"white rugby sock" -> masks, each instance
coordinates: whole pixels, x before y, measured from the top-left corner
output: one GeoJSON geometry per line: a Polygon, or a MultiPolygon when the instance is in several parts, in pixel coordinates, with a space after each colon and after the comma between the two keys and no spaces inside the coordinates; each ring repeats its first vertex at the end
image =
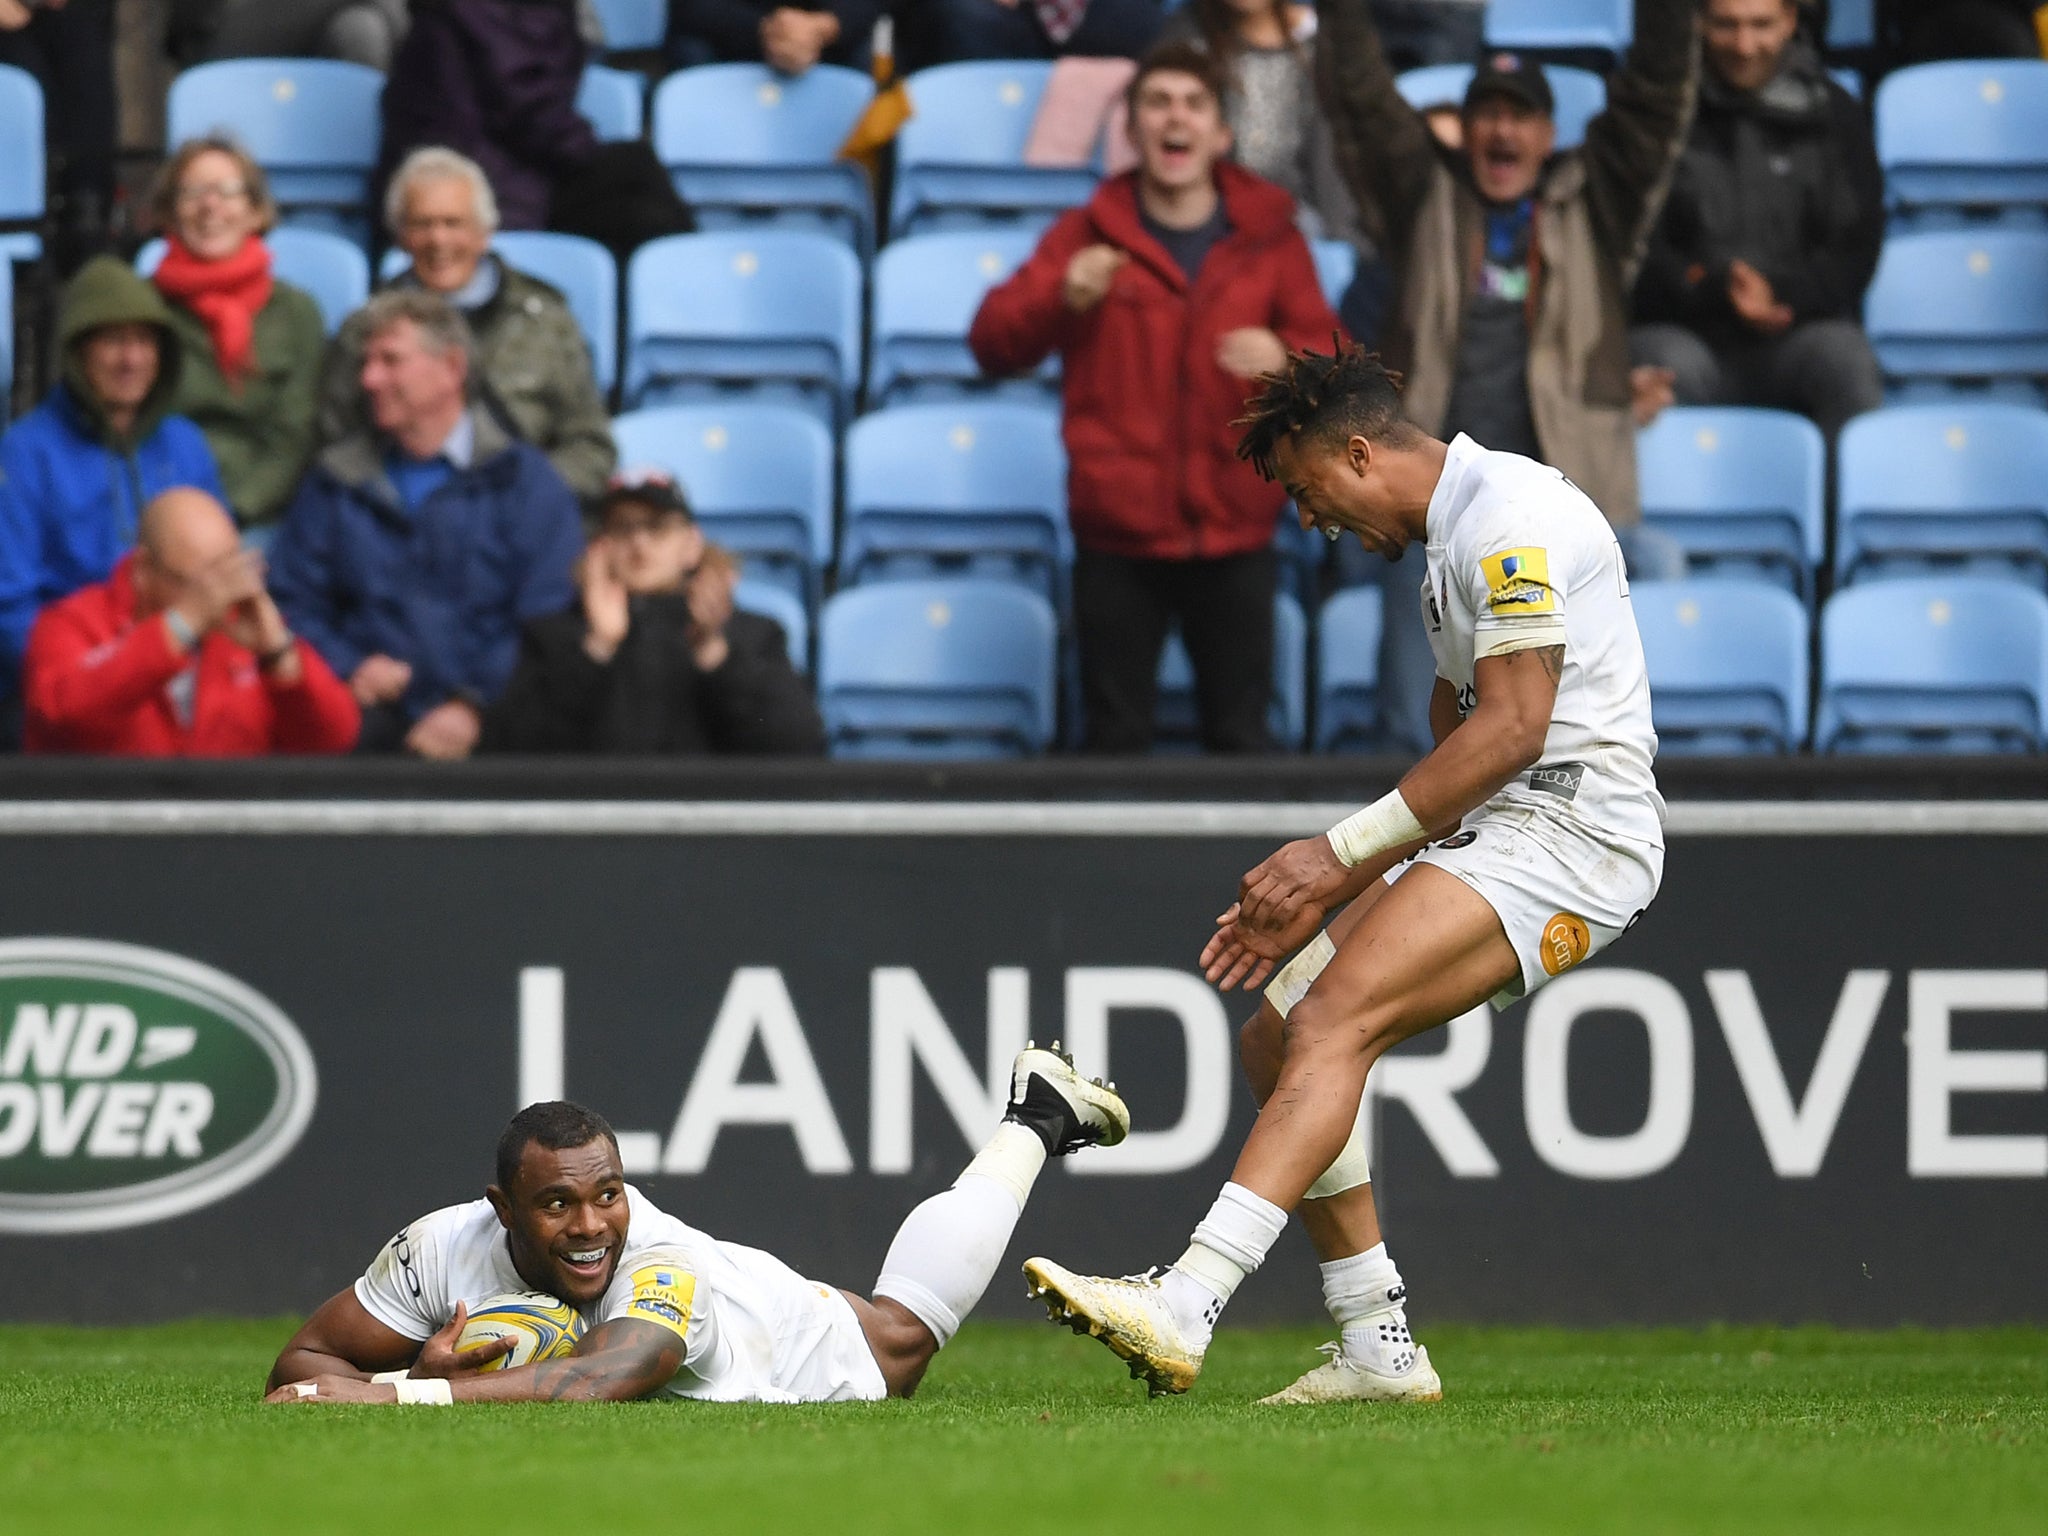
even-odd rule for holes
{"type": "Polygon", "coordinates": [[[951,1188],[920,1203],[903,1222],[890,1247],[873,1295],[897,1300],[923,1321],[943,1348],[979,1300],[1003,1258],[1017,1222],[1048,1153],[1037,1133],[1020,1124],[1004,1122],[951,1188]]]}
{"type": "Polygon", "coordinates": [[[1385,1375],[1403,1375],[1414,1367],[1417,1355],[1404,1312],[1406,1288],[1383,1243],[1360,1254],[1320,1265],[1326,1307],[1340,1329],[1345,1358],[1385,1375]]]}
{"type": "Polygon", "coordinates": [[[1195,1231],[1189,1248],[1162,1279],[1162,1288],[1181,1325],[1195,1341],[1205,1344],[1221,1311],[1243,1279],[1257,1269],[1287,1223],[1287,1213],[1243,1186],[1229,1181],[1195,1231]]]}

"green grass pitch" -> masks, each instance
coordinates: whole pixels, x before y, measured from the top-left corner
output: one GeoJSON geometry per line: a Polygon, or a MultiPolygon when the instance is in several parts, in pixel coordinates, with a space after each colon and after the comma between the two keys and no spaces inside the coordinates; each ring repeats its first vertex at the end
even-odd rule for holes
{"type": "Polygon", "coordinates": [[[72,1532],[574,1532],[605,1536],[700,1532],[1079,1533],[1515,1532],[1520,1533],[1802,1532],[2029,1533],[2048,1531],[2048,1329],[1854,1334],[1815,1329],[1570,1332],[1439,1327],[1426,1334],[1450,1395],[1440,1405],[1264,1410],[1251,1402],[1312,1361],[1317,1332],[1226,1329],[1193,1396],[1151,1404],[1102,1347],[1045,1326],[970,1324],[911,1403],[803,1408],[656,1403],[435,1409],[265,1409],[253,1392],[288,1325],[196,1323],[115,1331],[0,1326],[0,1531],[51,1536],[72,1532]]]}

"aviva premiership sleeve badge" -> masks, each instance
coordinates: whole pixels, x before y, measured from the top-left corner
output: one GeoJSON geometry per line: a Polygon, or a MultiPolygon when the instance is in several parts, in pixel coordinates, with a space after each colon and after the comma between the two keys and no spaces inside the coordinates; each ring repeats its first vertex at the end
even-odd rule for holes
{"type": "Polygon", "coordinates": [[[630,1277],[632,1294],[623,1314],[660,1324],[685,1339],[693,1305],[696,1280],[688,1271],[670,1263],[649,1263],[635,1268],[630,1277]]]}
{"type": "Polygon", "coordinates": [[[1506,617],[1557,612],[1556,595],[1549,581],[1546,550],[1541,548],[1517,548],[1484,558],[1481,563],[1488,590],[1488,609],[1493,615],[1506,617]]]}

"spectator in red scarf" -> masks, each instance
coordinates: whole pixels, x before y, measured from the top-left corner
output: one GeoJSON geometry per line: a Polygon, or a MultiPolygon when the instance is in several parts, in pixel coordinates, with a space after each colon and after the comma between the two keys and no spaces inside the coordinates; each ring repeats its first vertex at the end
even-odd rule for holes
{"type": "Polygon", "coordinates": [[[180,145],[158,180],[153,200],[168,248],[152,279],[169,304],[184,362],[171,408],[200,425],[213,452],[231,508],[243,527],[261,526],[280,516],[315,448],[318,390],[326,340],[323,318],[311,295],[272,276],[271,256],[261,237],[277,220],[264,172],[241,147],[226,137],[209,136],[180,145]]]}
{"type": "Polygon", "coordinates": [[[202,490],[185,486],[164,492],[143,509],[137,548],[118,563],[108,581],[82,589],[45,609],[30,634],[24,665],[25,751],[143,756],[225,756],[346,752],[356,739],[360,716],[353,695],[310,646],[294,637],[265,589],[262,556],[242,547],[237,529],[218,501],[202,490]]]}

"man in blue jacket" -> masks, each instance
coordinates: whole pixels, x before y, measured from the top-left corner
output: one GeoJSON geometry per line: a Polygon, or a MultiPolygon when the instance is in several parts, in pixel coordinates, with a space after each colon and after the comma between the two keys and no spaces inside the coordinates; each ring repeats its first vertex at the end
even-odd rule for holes
{"type": "Polygon", "coordinates": [[[404,750],[436,760],[466,757],[477,743],[482,709],[502,691],[513,668],[524,621],[565,607],[574,597],[570,572],[583,547],[576,498],[539,450],[513,439],[488,411],[471,407],[468,388],[471,342],[463,318],[443,298],[423,290],[396,288],[367,305],[361,384],[373,432],[343,438],[320,455],[299,488],[272,552],[271,592],[290,623],[350,685],[365,713],[359,750],[404,750]]]}
{"type": "Polygon", "coordinates": [[[0,437],[0,741],[12,741],[22,651],[35,618],[48,603],[107,579],[119,559],[134,545],[140,509],[166,489],[189,485],[222,496],[216,466],[198,427],[167,409],[178,374],[179,347],[162,300],[149,283],[109,256],[82,267],[65,292],[59,323],[60,381],[40,405],[0,437]]]}

